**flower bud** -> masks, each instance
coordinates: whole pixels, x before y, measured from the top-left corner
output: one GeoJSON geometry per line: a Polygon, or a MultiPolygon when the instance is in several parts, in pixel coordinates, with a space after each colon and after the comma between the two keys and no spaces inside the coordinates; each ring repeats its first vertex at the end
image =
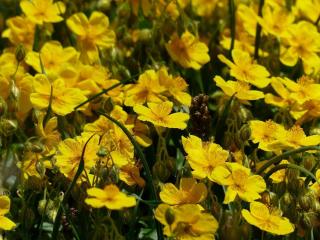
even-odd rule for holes
{"type": "Polygon", "coordinates": [[[14,82],[13,80],[11,85],[10,92],[10,96],[14,98],[13,99],[17,101],[19,99],[20,95],[20,91],[19,89],[14,82]]]}
{"type": "Polygon", "coordinates": [[[144,42],[148,42],[152,37],[152,31],[149,29],[141,29],[139,32],[139,40],[143,41],[144,42]]]}
{"type": "Polygon", "coordinates": [[[304,195],[299,198],[299,204],[302,209],[307,212],[308,211],[310,210],[313,211],[316,209],[316,201],[315,197],[312,192],[309,193],[304,195]]]}
{"type": "Polygon", "coordinates": [[[310,229],[313,227],[312,224],[313,226],[312,222],[312,218],[309,214],[305,213],[305,215],[304,213],[300,219],[300,222],[299,223],[301,227],[305,230],[310,229]]]}
{"type": "Polygon", "coordinates": [[[55,221],[57,214],[57,210],[55,209],[53,210],[51,210],[47,212],[47,215],[50,221],[53,222],[55,221]]]}
{"type": "Polygon", "coordinates": [[[156,161],[156,162],[153,167],[152,172],[153,170],[153,175],[159,179],[160,181],[165,182],[169,177],[171,172],[168,170],[164,161],[156,161]]]}
{"type": "Polygon", "coordinates": [[[290,205],[292,203],[293,199],[292,195],[288,192],[286,192],[281,199],[281,201],[282,201],[284,205],[290,205]]]}
{"type": "Polygon", "coordinates": [[[0,122],[0,133],[4,135],[5,136],[9,136],[13,134],[14,134],[14,133],[17,129],[18,128],[18,124],[16,120],[4,119],[3,118],[0,122]]]}
{"type": "Polygon", "coordinates": [[[240,139],[244,142],[248,140],[250,138],[251,134],[251,129],[248,124],[243,125],[240,129],[239,132],[240,139]]]}
{"type": "Polygon", "coordinates": [[[111,4],[111,0],[99,0],[97,4],[97,8],[101,11],[106,11],[110,8],[111,4]]]}
{"type": "Polygon", "coordinates": [[[26,55],[26,52],[24,46],[21,44],[19,44],[16,49],[15,56],[16,60],[19,62],[23,61],[26,55]]]}
{"type": "Polygon", "coordinates": [[[311,170],[315,162],[315,157],[312,155],[308,155],[304,157],[303,160],[303,164],[304,168],[308,169],[306,170],[311,170]]]}
{"type": "Polygon", "coordinates": [[[310,131],[310,135],[320,135],[320,128],[312,128],[310,131]]]}
{"type": "Polygon", "coordinates": [[[44,177],[46,169],[43,163],[44,162],[40,160],[36,162],[35,167],[36,165],[36,170],[42,178],[43,177],[44,177]]]}
{"type": "Polygon", "coordinates": [[[43,199],[39,201],[37,209],[38,209],[39,214],[41,214],[41,215],[45,213],[46,206],[47,204],[47,200],[43,199]]]}
{"type": "Polygon", "coordinates": [[[174,211],[169,207],[166,211],[165,214],[165,219],[169,226],[172,225],[175,219],[174,211]]]}
{"type": "Polygon", "coordinates": [[[103,158],[107,156],[108,154],[108,152],[106,148],[102,146],[101,146],[98,151],[97,154],[98,157],[103,158]]]}
{"type": "Polygon", "coordinates": [[[4,117],[2,116],[6,115],[7,111],[7,104],[5,100],[0,96],[0,117],[4,117]]]}

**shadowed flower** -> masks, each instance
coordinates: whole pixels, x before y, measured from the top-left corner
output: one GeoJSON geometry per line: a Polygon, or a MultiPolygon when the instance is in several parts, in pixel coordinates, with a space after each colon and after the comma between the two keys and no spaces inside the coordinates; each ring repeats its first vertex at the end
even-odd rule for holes
{"type": "MultiPolygon", "coordinates": [[[[68,138],[62,141],[58,146],[58,153],[56,156],[56,161],[55,165],[59,168],[60,172],[64,174],[67,178],[72,179],[75,175],[78,169],[84,147],[89,138],[88,136],[79,136],[74,139],[68,138]]],[[[92,139],[91,138],[86,146],[85,152],[83,157],[84,163],[84,173],[87,172],[87,174],[94,165],[95,165],[98,158],[96,154],[99,149],[99,138],[96,134],[92,139]]]]}
{"type": "Polygon", "coordinates": [[[85,202],[89,205],[95,208],[100,208],[105,207],[112,210],[120,210],[124,208],[132,207],[136,205],[136,200],[135,198],[131,196],[127,196],[126,194],[121,192],[116,185],[112,184],[105,186],[104,189],[95,188],[91,188],[87,190],[88,198],[85,199],[85,202]]]}
{"type": "Polygon", "coordinates": [[[182,205],[175,207],[171,207],[166,204],[160,204],[157,208],[155,212],[155,218],[164,225],[163,231],[166,236],[170,237],[174,237],[175,239],[188,240],[213,240],[215,239],[214,235],[218,228],[218,222],[211,214],[207,213],[202,213],[199,207],[195,204],[188,204],[182,205]],[[167,216],[171,214],[171,219],[167,216]]]}
{"type": "Polygon", "coordinates": [[[248,210],[244,209],[241,211],[242,215],[246,221],[252,225],[253,225],[264,231],[274,234],[279,235],[285,235],[293,232],[294,230],[294,225],[290,223],[289,219],[279,216],[276,211],[272,212],[262,203],[258,202],[254,202],[250,203],[250,213],[248,210]]]}
{"type": "Polygon", "coordinates": [[[209,49],[205,43],[201,42],[193,35],[187,31],[182,34],[181,39],[176,33],[172,36],[170,41],[166,44],[166,48],[169,54],[174,61],[178,63],[185,68],[192,68],[198,71],[202,66],[210,61],[210,57],[208,53],[209,49]]]}
{"type": "Polygon", "coordinates": [[[177,190],[176,186],[171,183],[167,183],[163,186],[161,191],[160,194],[160,198],[163,202],[168,204],[171,205],[178,205],[190,203],[195,204],[199,203],[205,199],[207,195],[207,189],[204,183],[197,183],[196,179],[190,178],[182,178],[180,181],[180,188],[178,189],[177,190]]]}

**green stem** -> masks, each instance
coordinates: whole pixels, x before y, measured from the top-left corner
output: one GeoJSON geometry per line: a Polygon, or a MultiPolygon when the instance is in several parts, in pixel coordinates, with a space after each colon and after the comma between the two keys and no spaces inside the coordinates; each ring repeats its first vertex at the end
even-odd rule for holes
{"type": "Polygon", "coordinates": [[[230,108],[235,97],[235,93],[228,101],[225,105],[224,108],[223,112],[221,116],[222,117],[219,117],[216,127],[215,140],[216,142],[221,144],[223,139],[223,135],[226,127],[226,121],[228,117],[230,109],[230,108]]]}
{"type": "MultiPolygon", "coordinates": [[[[131,134],[126,127],[125,127],[118,121],[112,117],[104,113],[100,112],[99,113],[107,118],[119,127],[120,127],[122,131],[126,134],[130,141],[133,145],[136,152],[138,156],[141,161],[145,171],[147,179],[147,185],[152,195],[152,200],[157,202],[158,198],[155,187],[153,183],[152,175],[147,161],[140,147],[134,138],[131,134]]],[[[161,240],[163,239],[162,231],[161,227],[158,222],[156,222],[157,228],[158,239],[161,240]]]]}
{"type": "Polygon", "coordinates": [[[276,164],[282,160],[283,159],[295,154],[307,151],[312,150],[320,151],[320,147],[318,146],[305,146],[300,148],[288,151],[280,155],[274,157],[269,160],[263,166],[257,170],[256,174],[260,175],[261,174],[269,167],[274,164],[276,164]]]}
{"type": "Polygon", "coordinates": [[[313,173],[312,173],[306,169],[302,167],[295,164],[289,163],[291,164],[280,164],[276,166],[269,171],[265,174],[264,179],[266,180],[274,173],[282,169],[285,169],[290,168],[299,170],[299,171],[304,173],[308,176],[309,176],[313,179],[319,184],[319,182],[316,178],[313,173]]]}
{"type": "MultiPolygon", "coordinates": [[[[258,60],[259,56],[259,50],[261,37],[261,33],[262,29],[261,25],[257,22],[256,31],[255,42],[254,59],[258,60]]],[[[259,4],[258,15],[260,17],[262,17],[262,11],[264,4],[264,0],[260,0],[259,4]]]]}
{"type": "Polygon", "coordinates": [[[107,92],[112,90],[119,86],[124,84],[130,81],[139,75],[140,74],[135,74],[135,75],[129,78],[124,81],[117,83],[106,89],[104,89],[100,92],[92,96],[85,101],[75,107],[74,110],[76,110],[86,104],[90,102],[104,94],[107,93],[107,92]]]}
{"type": "Polygon", "coordinates": [[[84,146],[82,152],[79,165],[76,173],[72,181],[68,187],[68,188],[66,191],[63,199],[59,206],[58,210],[53,227],[52,238],[50,239],[55,240],[56,240],[58,236],[58,233],[60,225],[61,218],[63,210],[62,204],[63,205],[66,203],[69,196],[70,195],[73,188],[75,186],[78,179],[81,175],[83,170],[84,170],[84,156],[87,145],[91,139],[96,135],[94,133],[87,141],[84,146]]]}
{"type": "MultiPolygon", "coordinates": [[[[320,161],[317,161],[314,165],[312,169],[309,171],[312,173],[314,173],[318,168],[320,161]]],[[[312,178],[308,176],[305,180],[305,186],[307,187],[311,179],[312,178]]],[[[318,156],[319,158],[319,154],[317,154],[318,156]]]]}
{"type": "Polygon", "coordinates": [[[235,7],[234,0],[229,0],[229,10],[230,24],[231,38],[231,42],[229,52],[230,57],[232,52],[232,51],[234,47],[235,39],[235,32],[236,24],[235,11],[235,7]]]}

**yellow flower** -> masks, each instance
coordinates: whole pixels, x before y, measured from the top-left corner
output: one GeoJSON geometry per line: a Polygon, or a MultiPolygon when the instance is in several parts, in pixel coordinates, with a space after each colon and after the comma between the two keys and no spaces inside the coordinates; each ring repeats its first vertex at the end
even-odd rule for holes
{"type": "Polygon", "coordinates": [[[286,235],[292,233],[294,230],[294,225],[290,223],[289,219],[282,217],[275,213],[270,211],[263,203],[257,202],[253,202],[251,203],[250,204],[250,213],[248,210],[244,209],[241,211],[242,215],[246,221],[252,225],[253,225],[264,231],[266,231],[273,234],[280,235],[286,235]]]}
{"type": "Polygon", "coordinates": [[[155,211],[155,218],[164,225],[163,231],[165,236],[172,237],[175,239],[188,240],[213,240],[215,239],[214,235],[218,228],[218,222],[211,214],[207,213],[202,213],[199,207],[194,204],[190,204],[180,205],[176,207],[171,207],[166,204],[160,204],[155,211]],[[168,222],[168,215],[171,215],[173,221],[170,225],[168,222]]]}
{"type": "Polygon", "coordinates": [[[305,21],[301,21],[296,24],[293,24],[287,31],[283,37],[284,39],[284,44],[281,44],[280,53],[280,61],[284,64],[288,66],[294,66],[298,62],[298,58],[302,60],[304,69],[307,74],[319,71],[320,59],[318,55],[320,51],[320,34],[317,29],[315,25],[309,22],[305,21]]]}
{"type": "Polygon", "coordinates": [[[53,23],[62,21],[64,19],[59,15],[64,13],[65,11],[65,7],[64,3],[60,1],[53,3],[53,0],[33,0],[31,1],[27,0],[23,0],[20,2],[20,6],[22,10],[30,20],[36,24],[42,25],[44,23],[53,23]]]}
{"type": "Polygon", "coordinates": [[[214,76],[214,80],[219,88],[220,87],[226,95],[230,97],[234,95],[240,100],[255,100],[259,99],[264,98],[264,93],[260,91],[254,90],[250,90],[250,86],[248,83],[239,81],[225,81],[222,77],[218,76],[214,76]]]}
{"type": "Polygon", "coordinates": [[[257,19],[257,15],[254,9],[255,8],[250,7],[243,3],[240,3],[237,8],[237,10],[236,12],[238,21],[239,21],[239,19],[241,24],[236,26],[242,27],[243,31],[241,32],[246,32],[251,36],[255,36],[256,32],[257,19]]]}
{"type": "Polygon", "coordinates": [[[295,4],[295,6],[300,14],[307,18],[311,20],[311,22],[316,22],[320,14],[320,1],[318,0],[297,0],[295,4]]]}
{"type": "Polygon", "coordinates": [[[194,9],[197,15],[205,17],[210,17],[215,9],[219,1],[215,0],[192,0],[192,6],[194,9]]]}
{"type": "MultiPolygon", "coordinates": [[[[295,100],[292,99],[291,100],[289,88],[288,90],[283,83],[284,80],[283,79],[279,77],[272,77],[271,80],[271,85],[274,90],[279,96],[276,96],[270,93],[267,93],[265,96],[265,101],[268,105],[269,104],[282,108],[293,106],[295,100]]],[[[287,80],[284,81],[290,81],[289,79],[287,80]]]]}
{"type": "Polygon", "coordinates": [[[25,17],[18,16],[10,18],[6,21],[6,25],[9,27],[1,33],[3,38],[8,38],[12,44],[16,45],[21,44],[27,49],[30,50],[32,49],[34,38],[35,27],[34,23],[27,18],[25,17]]]}
{"type": "Polygon", "coordinates": [[[302,146],[309,146],[318,145],[320,142],[320,135],[318,135],[306,136],[303,130],[300,126],[296,125],[294,125],[291,129],[287,130],[284,135],[279,137],[282,142],[283,140],[284,146],[285,144],[288,148],[292,148],[294,149],[298,148],[302,146]]]}
{"type": "Polygon", "coordinates": [[[146,107],[142,105],[138,105],[134,107],[134,111],[139,115],[138,118],[142,121],[147,121],[152,123],[156,126],[162,127],[171,128],[185,129],[187,126],[186,121],[189,120],[189,115],[186,113],[179,112],[170,114],[172,110],[173,106],[173,103],[168,101],[164,101],[166,102],[158,103],[147,103],[148,107],[146,107]]]}
{"type": "Polygon", "coordinates": [[[132,129],[133,134],[136,140],[141,146],[146,147],[150,146],[152,143],[152,138],[151,140],[149,136],[150,134],[150,130],[148,126],[144,123],[136,118],[136,116],[130,115],[126,123],[127,124],[132,125],[133,123],[134,127],[132,129]]]}
{"type": "Polygon", "coordinates": [[[88,20],[87,16],[81,12],[75,14],[68,18],[67,25],[73,33],[77,35],[78,39],[79,46],[81,53],[81,58],[84,63],[88,63],[96,62],[99,57],[98,54],[98,48],[109,48],[114,46],[116,36],[113,30],[109,29],[109,21],[108,17],[101,12],[94,11],[88,20]]]}
{"type": "Polygon", "coordinates": [[[286,132],[285,128],[281,125],[276,123],[271,120],[269,120],[265,122],[257,120],[253,120],[249,122],[249,123],[251,130],[251,140],[255,143],[259,143],[259,148],[265,151],[275,151],[280,150],[283,148],[283,144],[279,141],[281,135],[282,137],[286,132]]]}
{"type": "Polygon", "coordinates": [[[269,75],[270,75],[266,68],[258,64],[254,63],[249,54],[249,53],[243,51],[235,48],[232,52],[232,56],[234,63],[229,60],[224,56],[220,54],[218,58],[230,68],[230,75],[236,78],[237,80],[249,83],[259,88],[263,88],[267,86],[270,82],[269,75]]]}
{"type": "Polygon", "coordinates": [[[42,178],[44,173],[46,169],[48,169],[52,168],[52,164],[50,160],[46,160],[40,153],[35,153],[30,151],[26,151],[23,156],[23,159],[17,163],[17,167],[20,168],[24,178],[27,179],[32,176],[38,178],[42,178]]]}
{"type": "MultiPolygon", "coordinates": [[[[58,152],[56,156],[56,166],[59,168],[60,172],[70,179],[74,179],[73,178],[79,166],[83,149],[85,145],[89,138],[89,136],[78,136],[74,139],[68,138],[59,143],[58,148],[58,152]]],[[[95,165],[98,158],[96,154],[99,149],[99,136],[95,135],[87,144],[84,156],[84,171],[89,172],[91,168],[95,165]]]]}
{"type": "Polygon", "coordinates": [[[263,10],[263,17],[258,17],[258,21],[261,26],[262,26],[264,31],[277,37],[281,37],[286,30],[290,27],[294,20],[294,16],[286,9],[279,7],[270,8],[272,7],[264,7],[263,10]]]}
{"type": "Polygon", "coordinates": [[[139,187],[143,188],[145,185],[145,181],[140,175],[139,167],[136,166],[132,164],[128,164],[120,168],[119,173],[119,179],[126,183],[127,185],[132,186],[137,184],[139,187]]]}
{"type": "Polygon", "coordinates": [[[95,208],[100,208],[105,207],[111,210],[120,210],[124,208],[132,207],[136,205],[136,200],[135,198],[131,196],[127,196],[126,194],[121,192],[116,185],[112,184],[105,186],[104,189],[95,188],[91,188],[87,190],[88,198],[85,199],[85,202],[89,205],[95,208]]]}
{"type": "Polygon", "coordinates": [[[140,75],[137,83],[135,84],[128,85],[126,86],[127,90],[126,89],[125,105],[129,106],[133,106],[146,103],[155,102],[161,102],[163,98],[160,94],[165,91],[164,87],[160,85],[158,73],[153,70],[148,70],[144,72],[144,73],[140,75]]]}
{"type": "Polygon", "coordinates": [[[44,44],[41,49],[39,53],[31,51],[27,54],[26,59],[27,64],[31,66],[39,73],[43,72],[42,71],[40,63],[40,56],[42,62],[45,73],[50,77],[48,78],[54,78],[58,77],[59,71],[63,68],[68,64],[75,64],[78,59],[78,53],[73,47],[69,47],[63,48],[60,42],[54,41],[49,41],[44,44]]]}
{"type": "Polygon", "coordinates": [[[57,128],[58,128],[58,122],[57,117],[53,117],[48,120],[45,126],[43,124],[45,113],[40,113],[38,117],[38,122],[36,125],[36,132],[38,136],[39,136],[41,141],[46,147],[49,152],[57,146],[60,141],[60,134],[57,128]]]}
{"type": "Polygon", "coordinates": [[[290,96],[291,99],[295,100],[298,104],[302,104],[307,101],[310,100],[315,99],[319,99],[320,97],[320,84],[316,83],[315,82],[312,78],[305,76],[300,77],[297,82],[291,80],[287,78],[280,79],[281,82],[291,91],[290,96]]]}
{"type": "Polygon", "coordinates": [[[191,134],[188,138],[182,137],[182,142],[184,149],[187,154],[187,159],[193,171],[192,173],[195,178],[202,179],[208,177],[213,182],[213,177],[214,169],[219,166],[225,166],[225,162],[227,161],[229,155],[228,151],[224,150],[220,145],[210,142],[204,142],[198,137],[191,134]]]}
{"type": "Polygon", "coordinates": [[[9,219],[10,218],[5,217],[5,213],[6,215],[10,210],[10,198],[7,196],[0,196],[0,230],[11,230],[17,225],[9,219]]]}
{"type": "MultiPolygon", "coordinates": [[[[315,194],[318,199],[320,199],[320,184],[317,182],[315,182],[315,183],[310,186],[310,187],[315,194]]],[[[316,172],[316,178],[319,182],[320,180],[320,170],[319,168],[316,172]]]]}
{"type": "Polygon", "coordinates": [[[30,96],[30,100],[34,107],[41,110],[42,109],[48,108],[50,101],[50,95],[51,97],[51,108],[53,112],[59,115],[63,116],[73,112],[75,107],[86,100],[86,98],[83,94],[82,91],[76,88],[69,88],[65,87],[65,82],[61,79],[57,79],[51,84],[48,79],[45,75],[41,74],[37,74],[34,79],[33,85],[34,91],[30,96]]]}
{"type": "Polygon", "coordinates": [[[159,81],[161,85],[165,87],[167,92],[166,96],[171,96],[179,102],[184,105],[189,106],[191,105],[191,95],[186,92],[187,90],[188,85],[185,80],[181,77],[180,76],[174,77],[171,75],[169,75],[167,70],[164,66],[158,71],[159,77],[159,81]]]}
{"type": "Polygon", "coordinates": [[[238,163],[226,163],[228,169],[219,165],[214,171],[215,173],[213,177],[214,181],[221,185],[227,185],[227,190],[225,196],[224,203],[226,204],[231,202],[235,200],[236,196],[239,196],[243,200],[248,202],[252,202],[257,199],[259,199],[262,197],[258,194],[263,192],[266,188],[266,184],[263,178],[259,175],[251,175],[250,169],[245,167],[238,163]]]}
{"type": "MultiPolygon", "coordinates": [[[[286,176],[286,171],[287,173],[286,169],[281,169],[277,171],[270,176],[270,179],[272,179],[272,182],[275,183],[280,183],[284,181],[286,176]]],[[[287,164],[289,163],[288,160],[283,160],[278,164],[287,164]]]]}
{"type": "Polygon", "coordinates": [[[193,35],[187,31],[182,34],[180,39],[176,32],[172,37],[170,41],[166,44],[166,48],[169,54],[174,61],[178,63],[185,68],[192,68],[198,70],[205,64],[210,61],[210,57],[208,53],[209,49],[205,43],[201,42],[193,35]]]}
{"type": "Polygon", "coordinates": [[[168,183],[164,184],[160,193],[160,199],[165,203],[171,205],[175,205],[188,204],[190,203],[195,204],[199,203],[205,199],[207,195],[207,189],[204,183],[197,183],[196,179],[190,178],[181,178],[180,183],[180,189],[177,189],[176,186],[171,183],[168,183]]]}

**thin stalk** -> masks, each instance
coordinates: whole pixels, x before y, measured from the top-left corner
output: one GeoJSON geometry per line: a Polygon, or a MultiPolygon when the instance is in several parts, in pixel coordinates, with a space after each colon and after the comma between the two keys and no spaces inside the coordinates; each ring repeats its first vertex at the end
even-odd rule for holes
{"type": "Polygon", "coordinates": [[[229,0],[229,12],[230,24],[231,38],[231,42],[229,50],[229,55],[231,56],[232,51],[234,47],[235,39],[235,35],[236,29],[235,31],[236,26],[235,9],[235,5],[234,0],[229,0]]]}
{"type": "Polygon", "coordinates": [[[298,171],[302,172],[308,176],[309,176],[313,179],[318,183],[320,182],[316,179],[316,178],[313,173],[312,173],[306,169],[302,167],[295,164],[289,163],[291,164],[280,164],[276,166],[269,171],[265,174],[264,179],[266,180],[274,173],[282,169],[285,169],[290,168],[300,170],[298,171]]]}
{"type": "Polygon", "coordinates": [[[280,155],[274,157],[269,160],[263,166],[257,170],[256,174],[260,174],[259,175],[264,172],[267,168],[274,164],[276,164],[282,160],[283,159],[295,154],[307,151],[312,150],[320,151],[320,147],[318,146],[305,146],[300,148],[288,151],[280,155]]]}
{"type": "MultiPolygon", "coordinates": [[[[257,22],[256,30],[255,43],[254,55],[254,59],[258,60],[259,56],[259,50],[261,37],[261,33],[262,29],[261,25],[257,22]]],[[[262,17],[262,11],[264,4],[264,0],[260,0],[259,4],[258,15],[260,17],[262,17]]]]}
{"type": "MultiPolygon", "coordinates": [[[[147,185],[152,195],[152,200],[157,202],[158,198],[155,187],[153,183],[152,175],[147,161],[140,147],[134,138],[131,134],[126,127],[125,127],[118,121],[112,117],[102,112],[98,112],[107,118],[119,127],[126,134],[130,141],[133,145],[136,152],[138,156],[141,161],[143,166],[146,173],[147,181],[147,185]]],[[[163,240],[162,230],[161,227],[157,221],[156,222],[157,232],[159,240],[163,240]]]]}
{"type": "Polygon", "coordinates": [[[78,179],[81,175],[83,170],[84,170],[84,156],[86,149],[87,145],[91,139],[96,135],[94,133],[87,141],[84,146],[82,152],[79,165],[76,173],[73,179],[65,193],[62,201],[59,206],[57,214],[54,222],[52,236],[51,240],[56,240],[58,236],[58,233],[60,225],[61,217],[63,212],[63,208],[62,205],[64,205],[66,203],[69,196],[70,195],[73,188],[75,186],[78,179]]]}
{"type": "Polygon", "coordinates": [[[139,75],[140,74],[135,74],[135,75],[129,78],[124,81],[117,83],[106,89],[104,89],[100,92],[92,96],[85,101],[75,107],[74,110],[76,110],[81,107],[97,98],[106,93],[109,91],[110,91],[118,87],[119,86],[124,84],[130,81],[139,75]]]}

